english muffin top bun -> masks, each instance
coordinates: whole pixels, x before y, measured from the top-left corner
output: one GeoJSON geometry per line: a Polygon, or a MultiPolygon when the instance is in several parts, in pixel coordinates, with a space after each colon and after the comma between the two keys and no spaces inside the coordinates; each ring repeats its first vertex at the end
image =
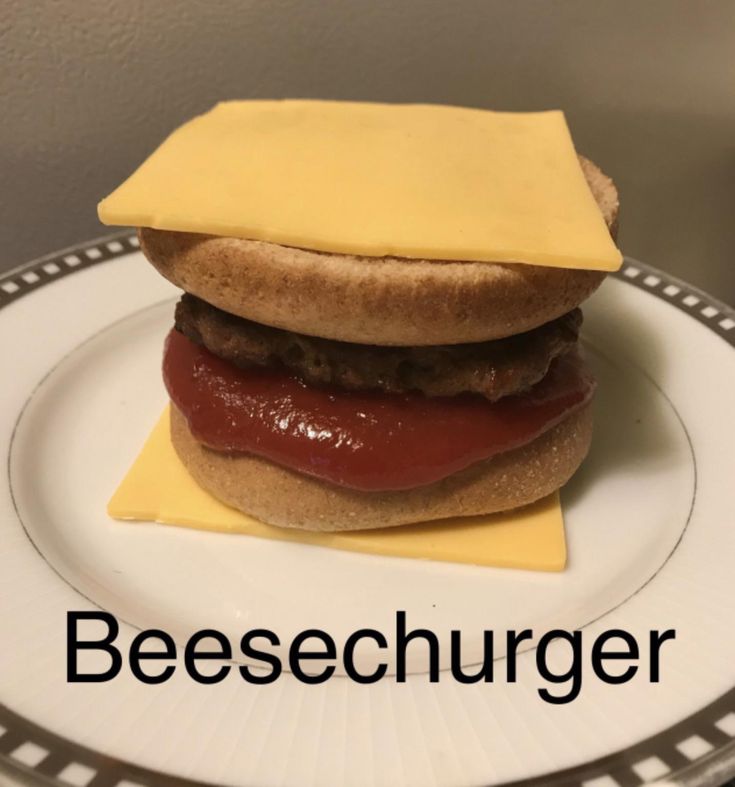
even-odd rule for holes
{"type": "MultiPolygon", "coordinates": [[[[399,345],[455,344],[496,339],[530,330],[575,308],[595,291],[606,275],[602,271],[545,267],[536,265],[366,257],[318,252],[260,241],[156,230],[144,227],[139,229],[141,249],[159,272],[178,287],[231,314],[295,332],[360,344],[399,345]]],[[[616,186],[593,162],[580,156],[581,168],[613,238],[616,234],[619,202],[616,186]]]]}

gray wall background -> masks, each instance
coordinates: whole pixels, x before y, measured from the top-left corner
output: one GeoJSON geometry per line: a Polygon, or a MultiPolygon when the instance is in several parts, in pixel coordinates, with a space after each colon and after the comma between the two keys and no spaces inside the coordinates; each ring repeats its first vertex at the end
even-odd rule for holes
{"type": "Polygon", "coordinates": [[[510,110],[565,108],[578,149],[597,161],[617,181],[622,197],[620,244],[624,251],[685,278],[735,303],[735,3],[731,0],[331,0],[184,0],[60,0],[0,0],[0,31],[2,120],[0,124],[0,269],[107,231],[97,222],[95,206],[174,126],[220,99],[238,97],[315,97],[455,103],[510,110]]]}

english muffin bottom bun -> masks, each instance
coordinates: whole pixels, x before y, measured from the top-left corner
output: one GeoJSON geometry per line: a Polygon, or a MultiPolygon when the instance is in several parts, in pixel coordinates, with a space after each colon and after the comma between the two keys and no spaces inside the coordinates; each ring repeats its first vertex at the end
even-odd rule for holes
{"type": "Polygon", "coordinates": [[[587,404],[529,443],[475,464],[430,485],[397,491],[367,492],[333,484],[280,465],[251,453],[217,451],[207,448],[193,436],[186,419],[174,404],[171,409],[171,439],[177,454],[197,483],[224,503],[273,525],[290,528],[333,532],[390,527],[420,522],[505,511],[531,503],[557,490],[569,480],[587,454],[592,434],[592,407],[587,404]]]}

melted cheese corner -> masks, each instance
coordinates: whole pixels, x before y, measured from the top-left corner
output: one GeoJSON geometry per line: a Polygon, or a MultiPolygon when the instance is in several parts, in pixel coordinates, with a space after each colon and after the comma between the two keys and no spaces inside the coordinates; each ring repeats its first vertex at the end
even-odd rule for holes
{"type": "Polygon", "coordinates": [[[219,502],[195,483],[175,453],[169,434],[169,414],[167,409],[157,423],[138,457],[108,504],[108,514],[115,519],[150,521],[199,529],[288,541],[370,554],[542,571],[562,571],[566,562],[566,548],[563,522],[558,493],[517,511],[493,515],[470,517],[375,530],[338,533],[318,533],[270,526],[219,502]]]}
{"type": "Polygon", "coordinates": [[[374,256],[526,263],[555,267],[617,270],[622,260],[584,177],[562,111],[511,113],[445,106],[300,100],[268,101],[226,101],[179,127],[124,183],[98,205],[101,222],[246,238],[329,252],[374,256]]]}

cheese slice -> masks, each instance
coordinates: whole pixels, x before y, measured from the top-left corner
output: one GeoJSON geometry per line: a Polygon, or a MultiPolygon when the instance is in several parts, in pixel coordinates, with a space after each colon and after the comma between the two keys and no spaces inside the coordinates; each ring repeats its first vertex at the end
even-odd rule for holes
{"type": "Polygon", "coordinates": [[[511,113],[445,106],[298,100],[226,101],[179,127],[123,184],[98,205],[101,222],[246,238],[323,251],[373,256],[528,263],[559,267],[616,271],[622,259],[585,180],[562,111],[511,113]]]}
{"type": "Polygon", "coordinates": [[[566,562],[566,548],[563,522],[558,493],[517,511],[493,515],[459,518],[392,528],[341,533],[318,533],[270,526],[221,503],[204,490],[193,480],[176,454],[170,439],[168,410],[166,410],[148,438],[140,454],[108,504],[108,514],[115,519],[153,521],[166,524],[301,543],[370,554],[545,571],[562,571],[566,562]]]}

